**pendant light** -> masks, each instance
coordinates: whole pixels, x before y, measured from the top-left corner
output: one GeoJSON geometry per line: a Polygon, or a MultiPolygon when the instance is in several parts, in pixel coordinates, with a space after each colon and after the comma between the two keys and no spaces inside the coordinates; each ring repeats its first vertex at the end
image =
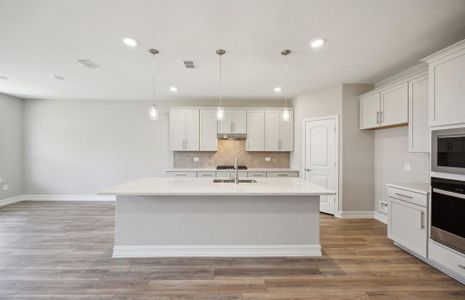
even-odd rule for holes
{"type": "Polygon", "coordinates": [[[283,121],[288,122],[290,119],[290,109],[288,106],[288,92],[287,88],[288,64],[287,57],[292,51],[288,49],[286,49],[281,52],[281,55],[285,56],[284,57],[285,62],[284,69],[284,86],[285,100],[285,104],[283,108],[282,117],[283,121]]]}
{"type": "Polygon", "coordinates": [[[151,105],[149,114],[150,120],[158,120],[159,118],[159,113],[157,105],[155,105],[155,55],[160,53],[157,49],[149,49],[148,52],[153,55],[152,56],[152,107],[151,105]]]}
{"type": "Polygon", "coordinates": [[[217,120],[219,121],[223,121],[225,112],[224,109],[224,107],[222,107],[222,54],[223,56],[226,52],[226,51],[222,49],[218,49],[217,51],[216,49],[216,53],[219,57],[219,105],[217,108],[217,120]]]}

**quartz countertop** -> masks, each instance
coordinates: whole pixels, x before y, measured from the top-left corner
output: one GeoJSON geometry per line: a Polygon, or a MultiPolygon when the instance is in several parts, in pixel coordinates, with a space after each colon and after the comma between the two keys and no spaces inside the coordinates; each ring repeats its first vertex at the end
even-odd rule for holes
{"type": "MultiPolygon", "coordinates": [[[[166,169],[165,172],[207,172],[220,171],[218,172],[225,171],[234,171],[234,169],[227,169],[217,170],[216,167],[210,167],[208,168],[174,168],[166,169]]],[[[260,172],[299,172],[299,170],[298,169],[286,168],[247,168],[249,169],[239,170],[239,171],[260,172]]]]}
{"type": "Polygon", "coordinates": [[[254,196],[304,196],[327,195],[335,194],[335,192],[299,178],[264,178],[256,179],[258,183],[242,183],[238,184],[232,183],[213,183],[213,178],[197,178],[193,177],[189,178],[185,177],[181,178],[175,177],[151,177],[147,178],[142,178],[115,186],[102,191],[98,194],[105,195],[128,196],[171,196],[215,196],[219,195],[230,196],[253,195],[254,196]]]}
{"type": "Polygon", "coordinates": [[[423,183],[391,183],[385,184],[388,186],[406,190],[423,194],[429,194],[430,192],[430,184],[425,182],[423,183]]]}

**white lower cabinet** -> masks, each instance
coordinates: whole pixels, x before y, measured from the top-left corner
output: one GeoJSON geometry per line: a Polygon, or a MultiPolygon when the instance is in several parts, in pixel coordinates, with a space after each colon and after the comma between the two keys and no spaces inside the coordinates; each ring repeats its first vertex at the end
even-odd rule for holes
{"type": "Polygon", "coordinates": [[[428,196],[399,189],[388,187],[389,203],[388,234],[388,237],[400,245],[406,248],[420,256],[426,258],[427,256],[427,246],[428,240],[427,231],[427,210],[426,205],[428,196]],[[423,206],[418,204],[421,197],[425,198],[420,202],[426,204],[423,206]]]}

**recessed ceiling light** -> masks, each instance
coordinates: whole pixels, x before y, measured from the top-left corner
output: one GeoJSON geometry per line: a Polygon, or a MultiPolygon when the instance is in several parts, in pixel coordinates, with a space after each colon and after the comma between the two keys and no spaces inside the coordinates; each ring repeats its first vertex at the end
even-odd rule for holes
{"type": "Polygon", "coordinates": [[[0,75],[0,80],[8,80],[8,77],[0,75]]]}
{"type": "Polygon", "coordinates": [[[137,41],[131,38],[125,37],[121,39],[123,40],[123,41],[127,46],[132,47],[136,47],[138,43],[137,42],[137,41]]]}
{"type": "Polygon", "coordinates": [[[64,80],[65,78],[61,76],[53,74],[49,75],[49,78],[59,80],[64,80]]]}
{"type": "Polygon", "coordinates": [[[282,88],[280,87],[275,87],[274,90],[275,93],[280,93],[282,90],[282,88]]]}
{"type": "Polygon", "coordinates": [[[322,38],[317,38],[310,41],[310,46],[313,48],[318,48],[322,46],[325,42],[326,41],[322,38]]]}
{"type": "Polygon", "coordinates": [[[174,86],[172,86],[169,88],[171,92],[177,92],[178,90],[178,88],[174,86]]]}

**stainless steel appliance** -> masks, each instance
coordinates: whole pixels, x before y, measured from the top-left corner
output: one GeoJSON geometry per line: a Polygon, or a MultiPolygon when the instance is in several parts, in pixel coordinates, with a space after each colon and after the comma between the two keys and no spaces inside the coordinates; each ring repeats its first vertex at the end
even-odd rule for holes
{"type": "Polygon", "coordinates": [[[431,239],[465,254],[465,181],[460,181],[433,177],[431,180],[432,191],[431,204],[431,224],[430,233],[431,239]]]}
{"type": "Polygon", "coordinates": [[[432,171],[436,172],[452,174],[465,174],[465,128],[453,128],[455,129],[436,130],[432,131],[432,171]]]}

